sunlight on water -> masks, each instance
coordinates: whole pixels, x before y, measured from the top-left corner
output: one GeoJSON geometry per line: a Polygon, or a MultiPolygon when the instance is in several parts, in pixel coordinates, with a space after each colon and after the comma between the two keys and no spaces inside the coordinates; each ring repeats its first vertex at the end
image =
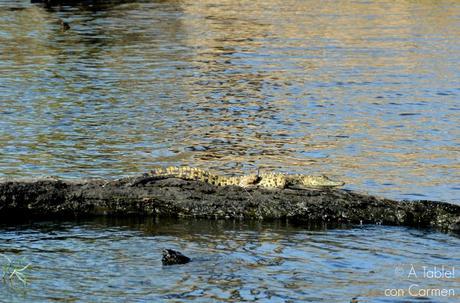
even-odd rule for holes
{"type": "Polygon", "coordinates": [[[13,1],[1,0],[0,8],[0,176],[56,175],[66,177],[117,177],[146,171],[157,165],[188,164],[230,173],[244,173],[258,169],[302,173],[324,173],[347,182],[348,188],[400,199],[430,199],[460,202],[460,123],[459,86],[460,37],[458,29],[459,1],[309,1],[105,1],[99,6],[61,6],[48,9],[19,0],[13,1]],[[59,17],[70,23],[71,29],[65,32],[60,29],[59,17]]]}

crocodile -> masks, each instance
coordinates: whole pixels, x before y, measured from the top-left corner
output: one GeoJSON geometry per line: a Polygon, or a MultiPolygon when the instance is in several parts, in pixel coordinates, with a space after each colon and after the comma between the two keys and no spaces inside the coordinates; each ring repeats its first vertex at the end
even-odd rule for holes
{"type": "Polygon", "coordinates": [[[323,175],[319,176],[298,174],[266,173],[251,174],[240,176],[224,176],[213,173],[209,171],[198,168],[185,166],[183,167],[173,167],[155,169],[149,172],[146,176],[153,177],[172,177],[187,180],[191,180],[205,182],[217,186],[239,186],[244,188],[257,187],[272,189],[296,188],[300,189],[305,188],[318,188],[343,186],[346,183],[339,181],[334,181],[323,175]]]}

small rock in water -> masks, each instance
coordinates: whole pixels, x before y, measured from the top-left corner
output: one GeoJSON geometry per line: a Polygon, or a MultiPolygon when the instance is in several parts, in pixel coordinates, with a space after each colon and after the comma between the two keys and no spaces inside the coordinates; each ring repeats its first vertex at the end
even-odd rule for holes
{"type": "Polygon", "coordinates": [[[164,249],[162,253],[163,254],[162,259],[162,264],[165,265],[185,264],[191,261],[191,259],[180,252],[170,249],[164,249]]]}
{"type": "Polygon", "coordinates": [[[359,302],[357,298],[355,297],[351,299],[350,303],[358,303],[359,302]]]}
{"type": "Polygon", "coordinates": [[[66,22],[61,19],[59,21],[60,26],[62,31],[66,31],[70,29],[70,25],[66,22]]]}

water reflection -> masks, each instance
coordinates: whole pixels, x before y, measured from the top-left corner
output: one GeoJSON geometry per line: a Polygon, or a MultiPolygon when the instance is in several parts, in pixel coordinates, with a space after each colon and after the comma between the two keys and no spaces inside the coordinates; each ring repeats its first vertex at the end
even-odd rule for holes
{"type": "Polygon", "coordinates": [[[16,176],[52,174],[68,177],[125,175],[147,170],[155,165],[190,164],[232,173],[252,172],[258,168],[304,173],[326,173],[349,184],[349,188],[364,190],[389,197],[438,199],[459,202],[460,158],[458,88],[459,39],[455,24],[460,8],[456,1],[399,1],[322,3],[293,1],[115,1],[99,1],[97,5],[68,5],[46,8],[21,1],[3,1],[0,5],[0,175],[16,176]],[[63,32],[57,22],[60,18],[69,23],[72,29],[63,32]],[[22,8],[11,12],[10,7],[22,8]]]}
{"type": "MultiPolygon", "coordinates": [[[[0,283],[1,296],[9,302],[65,300],[123,302],[127,301],[184,302],[237,302],[246,301],[269,302],[345,302],[356,296],[363,302],[417,302],[416,298],[404,297],[395,299],[383,296],[384,289],[407,287],[413,283],[419,283],[420,287],[443,288],[457,288],[459,278],[438,280],[395,276],[396,267],[407,273],[411,263],[419,270],[424,266],[457,266],[460,260],[454,252],[460,243],[457,238],[444,234],[397,227],[363,227],[354,229],[308,230],[279,222],[270,223],[193,220],[135,220],[100,219],[93,221],[74,223],[57,223],[47,222],[19,227],[1,226],[0,253],[14,257],[24,257],[34,265],[30,273],[31,282],[24,293],[11,290],[4,283],[0,283]],[[161,267],[161,249],[171,247],[182,251],[192,257],[192,262],[182,266],[161,267]]],[[[433,297],[431,302],[452,302],[456,297],[433,297]]]]}

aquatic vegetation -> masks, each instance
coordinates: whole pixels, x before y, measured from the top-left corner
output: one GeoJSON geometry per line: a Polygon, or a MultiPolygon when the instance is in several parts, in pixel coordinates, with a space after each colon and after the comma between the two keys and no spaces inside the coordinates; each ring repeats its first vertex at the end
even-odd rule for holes
{"type": "Polygon", "coordinates": [[[21,282],[25,286],[29,283],[26,274],[32,263],[27,263],[24,258],[17,260],[12,259],[7,256],[1,253],[0,256],[4,258],[6,262],[2,264],[2,281],[5,283],[10,283],[13,287],[17,281],[21,282]]]}

